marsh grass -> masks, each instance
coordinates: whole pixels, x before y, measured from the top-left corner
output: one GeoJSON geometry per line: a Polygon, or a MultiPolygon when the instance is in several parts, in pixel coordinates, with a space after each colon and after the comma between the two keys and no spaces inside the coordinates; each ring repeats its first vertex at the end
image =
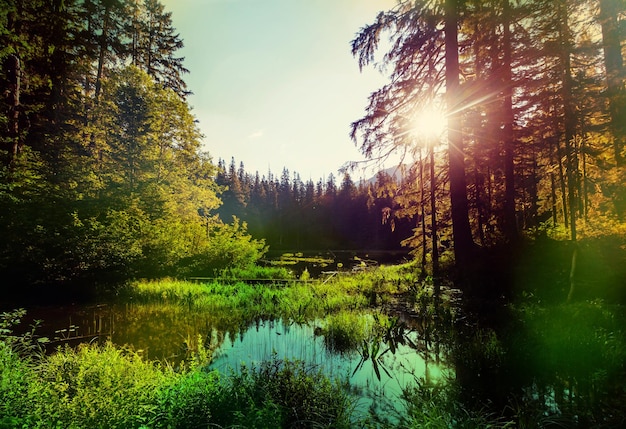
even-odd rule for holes
{"type": "Polygon", "coordinates": [[[294,279],[295,277],[292,271],[282,266],[266,266],[252,265],[247,267],[231,267],[221,271],[219,277],[225,279],[246,279],[269,280],[285,280],[294,279]]]}
{"type": "Polygon", "coordinates": [[[368,298],[359,291],[359,283],[342,280],[331,283],[293,283],[289,285],[269,284],[251,284],[243,282],[220,283],[216,282],[199,283],[170,279],[149,281],[139,281],[130,285],[125,292],[127,299],[136,302],[147,303],[151,302],[177,304],[190,311],[225,312],[242,320],[251,321],[259,317],[272,318],[285,318],[304,322],[344,309],[356,309],[365,308],[368,304],[368,298]]]}
{"type": "Polygon", "coordinates": [[[196,363],[176,371],[172,367],[147,360],[136,352],[108,344],[101,346],[84,344],[75,349],[67,347],[59,348],[54,354],[27,362],[14,353],[4,342],[0,342],[0,428],[95,428],[156,429],[221,427],[280,428],[350,428],[354,404],[341,381],[328,378],[321,371],[302,362],[272,359],[252,368],[244,368],[236,374],[224,375],[196,363]]]}
{"type": "Polygon", "coordinates": [[[319,334],[324,336],[324,343],[327,349],[334,352],[345,353],[357,350],[364,341],[371,337],[373,326],[373,318],[371,315],[358,312],[340,311],[326,317],[322,322],[322,327],[319,334]]]}

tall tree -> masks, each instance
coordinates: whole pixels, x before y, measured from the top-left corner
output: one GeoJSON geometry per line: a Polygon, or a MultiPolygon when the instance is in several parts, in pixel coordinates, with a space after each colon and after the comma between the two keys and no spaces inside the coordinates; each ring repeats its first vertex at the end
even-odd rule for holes
{"type": "Polygon", "coordinates": [[[610,105],[611,123],[613,138],[614,156],[618,165],[623,165],[625,156],[623,151],[626,146],[626,90],[624,86],[625,77],[620,34],[617,17],[626,10],[626,6],[622,0],[599,0],[600,11],[599,16],[602,32],[602,43],[604,51],[604,61],[606,73],[607,93],[610,105]]]}
{"type": "Polygon", "coordinates": [[[448,150],[452,221],[456,264],[463,270],[471,257],[473,248],[473,243],[469,219],[466,181],[465,176],[465,164],[463,148],[462,121],[463,101],[460,86],[459,75],[458,16],[458,5],[456,0],[445,0],[445,15],[444,22],[445,44],[445,71],[448,126],[448,150]]]}
{"type": "Polygon", "coordinates": [[[165,86],[172,89],[183,98],[189,94],[186,84],[182,78],[182,74],[189,73],[183,65],[184,58],[177,56],[177,52],[183,47],[183,42],[172,24],[172,12],[165,12],[163,4],[158,0],[144,0],[143,7],[136,5],[131,31],[133,32],[132,60],[135,65],[141,68],[156,80],[165,86]]]}

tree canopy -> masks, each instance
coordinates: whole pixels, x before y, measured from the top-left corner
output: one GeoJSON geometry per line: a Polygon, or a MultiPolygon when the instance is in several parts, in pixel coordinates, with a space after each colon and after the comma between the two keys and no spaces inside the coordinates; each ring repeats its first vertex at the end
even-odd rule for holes
{"type": "Polygon", "coordinates": [[[201,150],[201,136],[194,116],[185,99],[188,92],[182,75],[187,72],[178,53],[183,45],[161,3],[155,0],[137,1],[114,0],[66,1],[2,1],[0,24],[2,74],[0,80],[4,96],[0,104],[0,243],[0,272],[25,283],[50,283],[83,280],[114,281],[131,277],[206,274],[233,264],[243,265],[255,262],[265,251],[264,241],[250,238],[245,225],[237,220],[225,225],[217,215],[221,190],[215,181],[216,169],[209,155],[201,150]]]}
{"type": "MultiPolygon", "coordinates": [[[[380,13],[373,22],[360,29],[351,45],[360,67],[373,65],[387,72],[390,82],[371,94],[364,116],[352,123],[352,136],[364,154],[373,159],[399,151],[419,169],[420,134],[426,130],[411,130],[413,118],[419,111],[433,109],[433,103],[444,103],[448,120],[446,157],[439,155],[442,184],[436,189],[439,208],[444,211],[442,232],[452,228],[457,264],[472,256],[475,245],[486,246],[515,242],[521,234],[549,233],[554,237],[572,240],[612,233],[624,234],[624,138],[623,121],[625,81],[623,61],[626,36],[623,19],[626,9],[622,1],[560,0],[556,2],[539,0],[446,1],[399,1],[393,9],[380,13]],[[386,37],[390,39],[382,54],[377,53],[386,37]]],[[[419,201],[409,200],[403,195],[404,206],[419,205],[419,201]]]]}

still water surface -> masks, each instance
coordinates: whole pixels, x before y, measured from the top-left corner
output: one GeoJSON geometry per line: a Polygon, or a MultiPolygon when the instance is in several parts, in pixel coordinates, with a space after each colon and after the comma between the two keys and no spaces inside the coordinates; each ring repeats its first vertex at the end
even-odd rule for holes
{"type": "MultiPolygon", "coordinates": [[[[373,407],[394,405],[405,386],[422,377],[439,378],[443,370],[434,362],[425,360],[423,354],[406,344],[398,344],[394,351],[385,353],[376,361],[377,372],[371,359],[363,360],[360,350],[338,352],[330,349],[320,329],[324,324],[324,320],[316,320],[306,323],[295,323],[284,320],[258,320],[248,326],[240,326],[238,321],[229,320],[227,316],[190,310],[181,305],[163,304],[125,304],[111,303],[98,305],[76,305],[57,307],[36,307],[28,310],[26,324],[41,320],[36,332],[49,338],[48,351],[64,345],[76,345],[81,342],[102,343],[109,340],[119,346],[128,346],[149,359],[164,360],[176,364],[188,356],[189,344],[197,344],[198,337],[214,350],[211,368],[226,374],[240,371],[242,364],[249,368],[271,359],[299,360],[331,377],[349,381],[352,389],[360,397],[356,406],[364,412],[373,407]]],[[[418,331],[408,330],[406,334],[412,344],[420,343],[418,331]]],[[[381,339],[380,349],[381,353],[388,348],[381,339]]]]}

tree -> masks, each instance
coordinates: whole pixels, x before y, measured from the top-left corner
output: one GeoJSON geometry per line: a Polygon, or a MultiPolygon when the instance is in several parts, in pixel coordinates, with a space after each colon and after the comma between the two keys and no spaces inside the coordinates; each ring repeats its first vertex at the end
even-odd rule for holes
{"type": "Polygon", "coordinates": [[[458,49],[458,13],[456,0],[445,0],[445,9],[444,27],[445,37],[445,67],[446,97],[448,124],[448,147],[451,207],[455,255],[456,262],[461,271],[465,270],[473,251],[473,243],[469,219],[463,143],[461,115],[463,106],[462,96],[460,91],[458,49]]]}
{"type": "Polygon", "coordinates": [[[623,2],[616,0],[599,0],[600,11],[599,16],[602,32],[602,42],[604,53],[604,62],[606,73],[607,96],[610,104],[611,126],[613,137],[614,156],[617,164],[622,165],[624,161],[623,151],[626,144],[626,96],[624,86],[625,76],[619,28],[617,18],[626,8],[623,2]]]}
{"type": "Polygon", "coordinates": [[[361,152],[372,158],[377,151],[383,157],[396,149],[406,153],[413,150],[406,131],[407,118],[411,118],[418,110],[432,107],[425,105],[445,88],[448,124],[448,145],[450,193],[456,264],[461,268],[468,264],[474,245],[469,221],[462,127],[461,122],[465,99],[460,89],[459,72],[459,50],[457,36],[458,18],[457,1],[447,0],[443,2],[400,2],[395,9],[379,14],[375,23],[362,29],[352,43],[352,53],[358,56],[360,67],[375,62],[374,54],[383,31],[390,30],[395,41],[383,60],[384,64],[393,66],[389,84],[372,94],[366,115],[352,124],[352,136],[356,142],[357,133],[362,132],[361,152]],[[443,21],[443,31],[439,25],[443,21]]]}
{"type": "Polygon", "coordinates": [[[165,12],[163,4],[158,0],[144,0],[142,9],[136,4],[132,26],[133,44],[131,49],[132,63],[147,72],[146,73],[165,86],[173,90],[180,96],[184,98],[189,94],[186,84],[182,78],[182,74],[189,73],[183,65],[184,58],[176,56],[176,52],[183,47],[183,42],[172,25],[172,12],[165,12]]]}

